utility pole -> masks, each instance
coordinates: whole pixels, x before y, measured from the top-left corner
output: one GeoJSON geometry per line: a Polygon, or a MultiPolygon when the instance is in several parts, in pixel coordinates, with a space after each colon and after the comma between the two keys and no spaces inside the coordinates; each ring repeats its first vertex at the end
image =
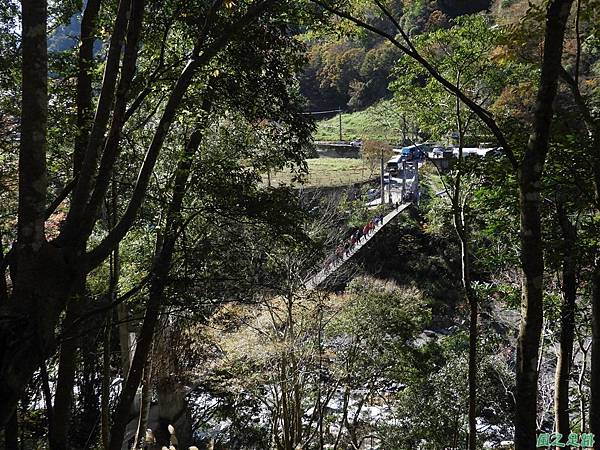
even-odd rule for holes
{"type": "Polygon", "coordinates": [[[339,117],[339,140],[341,141],[343,140],[342,131],[342,111],[341,107],[338,107],[339,117]]]}
{"type": "Polygon", "coordinates": [[[402,184],[401,203],[404,203],[406,188],[406,160],[403,160],[402,163],[402,173],[403,173],[402,177],[403,179],[402,184]]]}
{"type": "Polygon", "coordinates": [[[384,179],[384,152],[382,147],[381,150],[381,157],[380,155],[381,163],[381,171],[380,180],[381,186],[380,185],[381,203],[382,206],[385,202],[385,198],[384,179]]]}
{"type": "Polygon", "coordinates": [[[415,198],[415,202],[418,207],[420,198],[419,179],[419,173],[418,175],[419,164],[418,160],[414,162],[415,168],[415,175],[414,179],[415,187],[414,191],[415,198]]]}

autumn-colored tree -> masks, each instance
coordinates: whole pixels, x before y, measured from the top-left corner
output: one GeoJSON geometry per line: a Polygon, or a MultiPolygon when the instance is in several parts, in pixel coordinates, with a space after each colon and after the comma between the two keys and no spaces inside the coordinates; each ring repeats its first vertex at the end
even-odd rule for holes
{"type": "Polygon", "coordinates": [[[367,140],[363,142],[362,149],[362,158],[366,161],[372,175],[379,169],[382,159],[384,163],[393,155],[392,148],[389,144],[383,141],[375,140],[367,140]]]}

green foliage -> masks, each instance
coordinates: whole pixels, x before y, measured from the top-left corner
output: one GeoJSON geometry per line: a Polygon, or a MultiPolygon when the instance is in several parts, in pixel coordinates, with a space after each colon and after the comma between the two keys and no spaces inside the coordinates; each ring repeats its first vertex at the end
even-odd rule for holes
{"type": "MultiPolygon", "coordinates": [[[[468,342],[468,338],[463,332],[422,345],[418,362],[405,389],[398,393],[396,407],[394,411],[395,422],[381,426],[380,434],[383,449],[407,448],[411,447],[429,449],[443,448],[448,446],[459,447],[466,437],[467,383],[467,363],[465,355],[468,342]]],[[[504,360],[495,353],[498,347],[490,344],[482,346],[480,352],[478,378],[479,388],[480,419],[489,426],[483,429],[479,437],[480,441],[490,440],[497,445],[502,438],[510,436],[511,429],[509,425],[512,412],[512,399],[510,391],[513,382],[511,373],[504,360]]]]}
{"type": "MultiPolygon", "coordinates": [[[[173,200],[173,185],[191,135],[196,130],[203,138],[191,164],[191,174],[187,183],[175,249],[161,307],[170,314],[169,326],[189,320],[206,320],[220,301],[250,301],[253,294],[280,274],[281,268],[266,261],[269,250],[310,247],[304,228],[306,217],[295,192],[287,188],[266,188],[260,181],[265,170],[288,170],[297,175],[306,172],[306,157],[314,125],[305,114],[297,80],[304,62],[304,47],[289,32],[298,11],[298,2],[278,3],[245,25],[243,33],[235,30],[223,37],[229,43],[197,72],[178,109],[152,174],[144,203],[131,230],[119,246],[120,279],[117,295],[130,294],[120,300],[136,328],[141,321],[146,307],[148,275],[165,235],[167,212],[173,200]]],[[[138,173],[176,80],[188,61],[211,2],[148,2],[135,76],[126,106],[139,105],[130,110],[119,144],[119,152],[108,197],[101,204],[98,221],[88,245],[97,245],[127,208],[138,173]]],[[[51,25],[58,28],[55,45],[50,45],[48,158],[50,202],[73,176],[73,142],[76,135],[77,45],[77,40],[63,36],[70,29],[79,30],[81,2],[52,2],[51,25]]],[[[7,234],[15,228],[17,183],[16,150],[18,143],[19,42],[17,5],[11,2],[0,6],[0,124],[0,180],[2,205],[0,231],[4,252],[7,234]]],[[[77,378],[73,406],[73,433],[68,447],[96,446],[97,434],[85,433],[85,422],[93,411],[90,427],[98,420],[99,379],[105,373],[119,377],[121,364],[114,358],[104,372],[77,359],[77,370],[86,372],[77,378]]],[[[82,332],[76,342],[98,357],[105,328],[96,324],[115,312],[105,305],[114,299],[108,293],[111,282],[108,262],[88,276],[82,332]]],[[[103,2],[98,23],[97,44],[91,69],[94,108],[100,91],[108,41],[113,31],[116,2],[103,2]]],[[[210,44],[254,2],[241,1],[231,8],[222,8],[209,24],[201,44],[210,44]]],[[[48,240],[55,238],[71,202],[67,199],[48,223],[48,240]]],[[[30,419],[46,416],[38,397],[19,418],[25,432],[30,419]]],[[[29,448],[43,447],[47,425],[38,419],[32,427],[37,434],[29,448]]],[[[104,349],[118,356],[118,332],[113,331],[104,349]]],[[[56,359],[47,361],[51,378],[56,372],[56,359]]],[[[62,320],[57,326],[57,333],[62,331],[62,320]]],[[[110,407],[116,406],[113,392],[110,407]]]]}
{"type": "MultiPolygon", "coordinates": [[[[399,51],[383,38],[368,32],[347,21],[331,21],[330,24],[319,28],[319,33],[305,35],[304,40],[309,43],[309,61],[302,81],[302,92],[309,100],[311,109],[330,109],[346,105],[353,110],[362,109],[390,96],[388,88],[390,70],[401,55],[399,51]]],[[[400,19],[400,24],[409,35],[416,36],[428,31],[447,28],[451,18],[461,15],[486,10],[489,6],[489,0],[432,2],[425,0],[393,0],[384,2],[389,11],[400,19]]],[[[338,2],[339,6],[357,16],[365,18],[367,22],[393,35],[397,33],[393,25],[371,1],[353,1],[338,2]]]]}
{"type": "Polygon", "coordinates": [[[309,106],[312,110],[339,107],[348,107],[352,109],[362,109],[387,96],[388,73],[398,56],[397,50],[387,42],[377,42],[371,45],[350,40],[345,42],[321,42],[317,41],[309,43],[308,61],[302,80],[302,92],[310,101],[309,106]]]}
{"type": "MultiPolygon", "coordinates": [[[[488,56],[501,39],[501,29],[492,27],[490,19],[483,15],[462,16],[454,20],[451,28],[438,30],[422,35],[415,39],[415,44],[424,57],[429,60],[440,74],[459,86],[470,98],[484,107],[488,107],[505,85],[511,72],[510,67],[488,56]]],[[[407,56],[401,58],[394,71],[394,81],[391,86],[396,100],[404,111],[411,111],[420,127],[437,140],[444,141],[451,132],[456,130],[456,100],[422,67],[407,56]]],[[[470,130],[466,133],[477,136],[485,133],[471,112],[465,111],[463,105],[463,120],[470,130]]]]}
{"type": "Polygon", "coordinates": [[[417,288],[403,287],[390,282],[385,283],[365,278],[356,278],[347,286],[346,293],[349,297],[349,301],[330,323],[325,331],[330,339],[348,343],[337,348],[338,358],[342,360],[353,357],[350,367],[345,367],[345,376],[350,377],[358,387],[373,377],[382,377],[390,382],[403,380],[414,356],[412,342],[430,319],[430,313],[422,293],[417,288]]]}
{"type": "MultiPolygon", "coordinates": [[[[460,259],[449,198],[437,195],[461,174],[465,216],[472,245],[474,290],[481,301],[482,319],[478,365],[480,440],[496,444],[511,434],[513,380],[508,367],[514,362],[510,329],[499,319],[496,309],[518,310],[520,299],[517,178],[503,157],[462,160],[444,175],[423,167],[421,208],[402,216],[384,230],[357,261],[360,270],[378,277],[357,276],[340,295],[303,291],[304,278],[327,251],[381,210],[368,210],[360,194],[331,199],[314,189],[300,193],[290,187],[303,180],[311,188],[364,182],[378,172],[357,159],[308,159],[311,139],[338,139],[338,116],[314,125],[304,111],[316,108],[367,109],[342,115],[343,138],[405,143],[428,136],[444,141],[456,127],[456,100],[424,70],[390,44],[344,21],[325,24],[327,17],[305,2],[277,2],[241,33],[232,30],[229,44],[198,72],[176,113],[136,222],[119,247],[119,292],[135,329],[144,314],[149,272],[162,242],[177,169],[192,131],[200,130],[203,138],[193,161],[162,306],[161,328],[176,336],[166,353],[176,361],[177,373],[168,372],[169,380],[190,387],[189,398],[197,432],[211,432],[225,424],[216,442],[226,448],[269,448],[296,424],[300,430],[289,447],[318,448],[319,421],[341,434],[324,433],[324,444],[357,449],[366,436],[376,436],[382,449],[459,447],[466,437],[468,338],[460,282],[460,259]],[[266,184],[265,173],[273,174],[272,185],[266,184]],[[380,410],[376,421],[368,414],[380,410]]],[[[385,2],[435,69],[462,88],[475,101],[492,112],[518,154],[525,148],[538,72],[535,67],[544,11],[533,3],[521,24],[498,27],[487,15],[453,16],[487,7],[488,2],[393,0],[385,2]]],[[[559,273],[566,256],[576,256],[579,285],[576,315],[582,337],[588,332],[589,280],[599,244],[600,218],[591,205],[590,139],[565,92],[560,93],[543,189],[544,241],[547,267],[544,303],[547,335],[552,344],[557,340],[562,299],[559,273]],[[577,244],[566,242],[555,214],[560,206],[578,232],[577,244]]],[[[99,243],[126,209],[143,158],[175,81],[188,59],[211,2],[148,1],[137,70],[128,104],[144,95],[142,105],[127,118],[110,195],[103,203],[89,246],[99,243]]],[[[77,47],[79,0],[51,1],[49,150],[47,155],[52,199],[73,175],[77,47]]],[[[0,5],[0,238],[4,247],[13,236],[16,214],[20,73],[19,5],[11,0],[0,5]]],[[[109,264],[102,265],[86,279],[88,300],[82,326],[81,353],[78,357],[70,446],[97,445],[97,435],[85,428],[98,418],[101,343],[110,286],[109,264]]],[[[23,448],[40,448],[48,436],[38,373],[21,400],[19,415],[23,448]]],[[[582,90],[594,113],[600,101],[598,75],[600,71],[597,23],[589,23],[583,45],[582,90]]],[[[92,73],[94,96],[99,92],[117,1],[102,2],[92,73]]],[[[397,32],[370,0],[338,2],[391,33],[397,32]]],[[[208,44],[253,1],[228,2],[205,37],[208,44]]],[[[476,144],[490,133],[460,104],[467,144],[476,144]]],[[[110,378],[121,377],[116,328],[107,327],[110,378]]],[[[48,221],[48,240],[56,235],[69,205],[68,199],[48,221]]],[[[591,22],[598,1],[584,2],[582,21],[591,22]]],[[[47,362],[53,388],[58,364],[53,356],[47,362]]],[[[571,49],[567,48],[564,64],[570,72],[574,63],[571,49]]],[[[546,352],[542,361],[548,374],[554,361],[546,352]]]]}

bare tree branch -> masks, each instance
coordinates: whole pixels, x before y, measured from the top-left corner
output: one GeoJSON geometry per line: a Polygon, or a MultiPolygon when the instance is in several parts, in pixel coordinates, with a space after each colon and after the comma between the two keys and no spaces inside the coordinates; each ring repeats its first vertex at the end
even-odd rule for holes
{"type": "Polygon", "coordinates": [[[85,210],[96,173],[100,147],[104,140],[104,135],[109,119],[115,95],[115,88],[119,71],[119,65],[122,53],[123,41],[125,37],[131,0],[120,0],[114,27],[110,42],[100,95],[94,121],[81,167],[81,171],[74,192],[70,209],[64,226],[61,232],[60,239],[72,240],[79,235],[79,227],[85,210]]]}
{"type": "Polygon", "coordinates": [[[50,203],[46,209],[45,214],[45,220],[48,220],[49,218],[56,210],[60,205],[67,197],[71,192],[76,183],[76,177],[67,183],[63,188],[57,197],[50,203]]]}
{"type": "Polygon", "coordinates": [[[136,68],[138,49],[145,4],[145,0],[132,0],[130,19],[127,34],[127,42],[125,47],[120,79],[117,89],[117,96],[110,131],[105,144],[95,186],[89,202],[86,207],[80,225],[80,234],[85,238],[91,233],[102,202],[106,195],[113,170],[119,151],[119,143],[123,126],[124,126],[127,100],[136,68]]]}

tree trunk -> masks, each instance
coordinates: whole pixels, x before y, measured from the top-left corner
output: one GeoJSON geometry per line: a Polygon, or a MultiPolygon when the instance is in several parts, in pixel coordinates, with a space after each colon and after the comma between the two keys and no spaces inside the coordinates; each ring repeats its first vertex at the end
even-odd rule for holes
{"type": "Polygon", "coordinates": [[[470,285],[465,289],[469,291],[467,295],[470,307],[469,338],[469,361],[468,374],[469,396],[469,406],[468,410],[469,424],[469,450],[477,450],[477,366],[478,322],[478,302],[470,285]]]}
{"type": "MultiPolygon", "coordinates": [[[[87,236],[82,232],[81,227],[85,211],[97,172],[98,159],[100,155],[100,148],[105,139],[105,133],[110,117],[115,95],[115,88],[117,81],[124,40],[127,28],[131,0],[119,0],[118,7],[108,49],[101,88],[94,119],[86,141],[86,149],[77,155],[76,165],[79,175],[72,194],[70,207],[66,218],[62,226],[59,239],[80,246],[85,243],[87,236]]],[[[85,217],[86,221],[92,219],[85,217]]]]}
{"type": "Polygon", "coordinates": [[[129,371],[131,359],[130,355],[133,343],[130,342],[129,321],[129,316],[126,303],[122,303],[117,306],[118,333],[119,337],[122,372],[124,379],[129,371]]]}
{"type": "Polygon", "coordinates": [[[539,202],[540,195],[538,186],[539,178],[530,170],[532,166],[526,166],[521,172],[521,225],[522,243],[521,256],[523,273],[522,280],[521,325],[518,339],[517,358],[516,389],[515,450],[528,450],[533,449],[536,441],[537,392],[539,348],[543,319],[543,277],[544,269],[539,202]]]}
{"type": "Polygon", "coordinates": [[[4,446],[5,450],[18,450],[18,431],[19,433],[18,424],[18,410],[16,407],[14,412],[11,416],[5,428],[4,433],[4,446]]]}
{"type": "MultiPolygon", "coordinates": [[[[10,416],[25,387],[34,373],[45,360],[47,356],[55,351],[55,330],[65,301],[71,294],[70,267],[66,266],[60,251],[57,251],[47,244],[43,244],[43,249],[34,260],[30,259],[31,269],[22,272],[19,266],[18,282],[15,286],[9,304],[0,306],[0,315],[11,318],[0,323],[0,399],[0,427],[4,425],[10,416]]],[[[19,264],[24,260],[20,259],[19,264]]]]}
{"type": "Polygon", "coordinates": [[[547,11],[543,61],[539,86],[534,113],[534,126],[519,171],[522,285],[521,322],[518,340],[516,378],[515,450],[530,450],[535,448],[536,441],[537,395],[539,345],[543,320],[544,266],[541,226],[540,198],[541,180],[547,152],[553,113],[553,103],[556,95],[558,78],[560,71],[565,30],[573,0],[554,0],[549,3],[547,11]]]}
{"type": "MultiPolygon", "coordinates": [[[[67,306],[66,319],[63,327],[71,333],[64,335],[60,350],[58,377],[56,388],[54,408],[54,429],[49,438],[50,449],[57,450],[66,449],[70,423],[76,365],[76,353],[79,339],[72,335],[78,334],[76,330],[70,330],[77,311],[81,310],[79,303],[83,302],[86,297],[86,283],[85,276],[79,284],[77,294],[67,306]]],[[[77,112],[77,133],[75,140],[73,159],[73,176],[77,176],[80,170],[89,133],[89,129],[92,118],[92,74],[94,37],[96,28],[95,24],[100,6],[100,0],[88,0],[82,15],[78,64],[76,106],[77,112]]]]}
{"type": "Polygon", "coordinates": [[[574,227],[570,222],[563,207],[559,205],[557,214],[563,236],[564,251],[562,273],[562,288],[563,300],[561,310],[561,321],[560,346],[555,376],[555,395],[554,399],[555,415],[555,430],[564,436],[568,436],[570,432],[569,405],[569,381],[571,369],[571,362],[573,353],[575,320],[574,320],[577,285],[576,274],[576,257],[573,251],[576,239],[576,232],[574,227]]]}
{"type": "MultiPolygon", "coordinates": [[[[590,370],[591,374],[590,391],[590,405],[589,422],[590,432],[596,436],[600,436],[600,261],[597,260],[592,275],[592,336],[591,359],[590,370]]],[[[600,448],[599,438],[594,448],[600,448]]]]}
{"type": "Polygon", "coordinates": [[[587,368],[588,352],[591,347],[592,341],[589,341],[586,346],[585,339],[578,335],[578,344],[582,354],[582,362],[579,368],[579,372],[577,382],[577,390],[579,398],[580,428],[581,432],[583,433],[587,432],[587,407],[584,389],[585,381],[585,376],[587,372],[587,368]]]}
{"type": "MultiPolygon", "coordinates": [[[[468,394],[468,424],[469,428],[468,443],[469,450],[476,450],[477,446],[477,369],[478,313],[478,301],[472,287],[471,276],[471,269],[469,244],[464,215],[464,208],[458,204],[454,216],[455,229],[460,240],[461,256],[461,282],[465,298],[469,306],[470,313],[469,330],[468,394]]],[[[459,185],[459,181],[455,186],[456,189],[459,185]]]]}
{"type": "MultiPolygon", "coordinates": [[[[461,282],[465,299],[469,306],[470,315],[469,328],[468,400],[468,450],[476,450],[477,446],[477,351],[478,329],[478,302],[472,287],[469,236],[465,216],[465,195],[462,191],[462,172],[464,137],[465,132],[461,110],[461,100],[456,96],[456,119],[459,137],[458,148],[459,167],[454,182],[454,191],[451,197],[454,227],[460,242],[461,254],[461,282]]],[[[460,88],[460,70],[457,74],[456,86],[460,88]]]]}
{"type": "Polygon", "coordinates": [[[147,302],[145,316],[139,336],[131,366],[122,390],[113,418],[113,424],[111,429],[109,445],[109,450],[120,450],[123,442],[126,426],[129,419],[130,409],[142,377],[145,361],[151,348],[154,331],[158,320],[164,287],[166,283],[166,276],[169,268],[163,263],[171,261],[166,261],[162,258],[161,265],[155,269],[160,270],[161,277],[151,283],[149,298],[147,302]]]}
{"type": "Polygon", "coordinates": [[[82,365],[78,407],[74,416],[76,427],[71,434],[71,447],[84,450],[95,448],[99,434],[98,419],[101,415],[100,401],[102,369],[102,359],[97,356],[101,353],[101,346],[104,317],[98,314],[86,328],[90,331],[80,339],[80,344],[82,365]]]}
{"type": "Polygon", "coordinates": [[[75,138],[73,165],[73,170],[74,176],[78,175],[80,171],[88,141],[90,125],[93,118],[92,103],[93,96],[92,83],[93,53],[94,40],[96,29],[96,22],[100,6],[101,0],[88,0],[82,16],[78,64],[77,89],[76,101],[77,115],[76,123],[77,125],[77,134],[75,138]]]}
{"type": "Polygon", "coordinates": [[[22,0],[22,103],[19,160],[19,198],[16,251],[11,266],[13,290],[10,300],[0,306],[0,316],[7,317],[0,326],[0,427],[4,426],[14,413],[15,407],[27,383],[46,355],[54,346],[54,329],[58,316],[56,305],[61,303],[61,298],[56,292],[66,276],[59,270],[65,267],[57,252],[46,243],[44,232],[47,182],[46,159],[47,137],[47,107],[48,103],[47,84],[47,2],[43,0],[22,0]]]}
{"type": "Polygon", "coordinates": [[[3,304],[8,301],[8,289],[6,277],[6,270],[7,266],[5,258],[3,239],[4,236],[0,232],[0,304],[3,304]]]}
{"type": "MultiPolygon", "coordinates": [[[[199,130],[195,130],[190,137],[185,150],[177,166],[172,199],[166,217],[166,225],[165,236],[158,250],[151,270],[152,274],[146,310],[144,319],[129,372],[121,393],[114,417],[109,446],[109,450],[120,450],[129,416],[130,407],[141,380],[143,369],[151,347],[154,333],[159,316],[164,290],[167,283],[167,279],[179,230],[183,222],[181,212],[187,183],[194,157],[202,138],[202,134],[199,130]]],[[[208,112],[210,104],[206,99],[202,109],[208,112]]]]}
{"type": "Polygon", "coordinates": [[[140,408],[137,427],[132,450],[142,449],[146,446],[142,445],[142,441],[145,437],[147,427],[150,408],[151,398],[152,365],[152,364],[152,350],[144,368],[142,384],[142,391],[140,401],[140,408]]]}
{"type": "Polygon", "coordinates": [[[36,253],[45,241],[44,230],[47,183],[46,159],[47,141],[47,111],[48,101],[47,80],[48,66],[47,43],[47,2],[43,0],[22,0],[22,96],[21,133],[19,157],[19,197],[18,220],[18,240],[19,252],[36,253]]]}
{"type": "MultiPolygon", "coordinates": [[[[68,442],[69,427],[71,419],[71,413],[73,397],[73,389],[75,381],[77,346],[78,339],[72,334],[76,334],[75,330],[71,329],[76,312],[77,306],[75,302],[82,301],[75,297],[68,306],[64,326],[69,332],[64,335],[60,350],[57,384],[56,384],[53,414],[53,427],[49,437],[49,446],[51,450],[65,450],[69,447],[68,442]]],[[[85,284],[80,289],[80,293],[85,295],[85,284]]]]}
{"type": "MultiPolygon", "coordinates": [[[[50,244],[46,242],[44,226],[46,214],[47,172],[46,168],[47,114],[48,99],[47,88],[48,61],[47,50],[47,0],[22,0],[22,103],[19,160],[19,198],[16,242],[10,268],[13,289],[10,300],[0,306],[0,316],[7,318],[0,324],[0,427],[5,426],[25,388],[42,362],[55,351],[55,332],[66,301],[73,293],[77,280],[101,264],[129,231],[145,198],[148,185],[163,144],[180,105],[199,68],[206,64],[230,42],[232,33],[242,30],[268,9],[275,0],[266,0],[250,4],[244,14],[207,42],[211,21],[202,29],[191,58],[173,87],[148,149],[133,192],[121,220],[97,246],[84,256],[78,252],[88,244],[79,227],[82,221],[95,224],[92,207],[87,206],[96,172],[99,153],[110,115],[129,5],[128,0],[120,0],[116,21],[111,38],[97,112],[65,222],[59,237],[50,244]]],[[[155,294],[163,289],[151,291],[149,326],[153,329],[153,306],[160,303],[155,294]]],[[[212,16],[223,2],[215,2],[212,16]]],[[[139,382],[142,364],[135,375],[139,382]]]]}

